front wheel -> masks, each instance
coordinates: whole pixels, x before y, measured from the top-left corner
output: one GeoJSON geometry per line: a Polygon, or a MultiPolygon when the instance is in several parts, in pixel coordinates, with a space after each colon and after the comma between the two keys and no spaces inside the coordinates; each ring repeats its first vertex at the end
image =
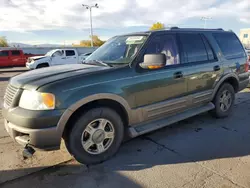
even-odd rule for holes
{"type": "Polygon", "coordinates": [[[82,115],[75,123],[72,128],[69,132],[65,141],[68,150],[74,157],[78,162],[85,164],[94,164],[102,162],[106,160],[115,154],[118,150],[120,146],[123,139],[124,131],[124,127],[123,122],[120,116],[113,110],[109,108],[98,108],[92,109],[82,115]]]}
{"type": "Polygon", "coordinates": [[[230,115],[232,111],[235,98],[235,93],[234,89],[232,85],[228,83],[224,83],[218,91],[213,101],[214,105],[215,105],[215,109],[212,111],[212,115],[213,115],[218,118],[222,118],[226,117],[230,115]]]}

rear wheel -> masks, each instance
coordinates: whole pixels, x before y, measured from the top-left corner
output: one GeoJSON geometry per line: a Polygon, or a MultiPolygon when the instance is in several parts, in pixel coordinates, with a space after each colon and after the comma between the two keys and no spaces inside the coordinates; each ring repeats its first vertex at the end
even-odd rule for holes
{"type": "Polygon", "coordinates": [[[232,85],[228,83],[224,83],[218,91],[213,101],[215,108],[212,112],[212,113],[215,117],[220,118],[226,117],[230,115],[232,111],[235,98],[235,93],[234,89],[232,85]]]}
{"type": "Polygon", "coordinates": [[[45,63],[37,65],[36,69],[37,67],[37,69],[47,67],[49,67],[49,64],[48,63],[45,63]]]}
{"type": "Polygon", "coordinates": [[[78,162],[85,164],[94,164],[99,163],[106,160],[115,154],[118,150],[121,143],[123,139],[124,132],[124,128],[122,120],[120,116],[113,110],[109,108],[98,108],[92,109],[87,112],[80,117],[75,123],[72,128],[67,135],[67,139],[65,139],[67,149],[74,157],[78,162]]]}

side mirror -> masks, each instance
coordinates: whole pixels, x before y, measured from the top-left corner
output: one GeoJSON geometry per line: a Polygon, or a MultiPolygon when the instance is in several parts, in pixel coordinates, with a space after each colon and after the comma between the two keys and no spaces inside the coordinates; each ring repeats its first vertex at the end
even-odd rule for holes
{"type": "Polygon", "coordinates": [[[144,62],[139,65],[144,69],[159,69],[165,66],[166,64],[166,55],[164,54],[148,54],[144,55],[144,62]]]}

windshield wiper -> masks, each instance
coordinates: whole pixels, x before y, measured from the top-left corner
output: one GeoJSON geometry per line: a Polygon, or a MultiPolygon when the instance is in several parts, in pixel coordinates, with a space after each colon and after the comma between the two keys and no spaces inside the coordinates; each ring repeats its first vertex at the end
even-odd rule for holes
{"type": "Polygon", "coordinates": [[[91,61],[87,61],[87,62],[83,64],[88,64],[92,65],[90,64],[95,65],[99,65],[108,67],[112,67],[112,66],[108,64],[103,62],[104,61],[96,60],[89,60],[91,61]]]}

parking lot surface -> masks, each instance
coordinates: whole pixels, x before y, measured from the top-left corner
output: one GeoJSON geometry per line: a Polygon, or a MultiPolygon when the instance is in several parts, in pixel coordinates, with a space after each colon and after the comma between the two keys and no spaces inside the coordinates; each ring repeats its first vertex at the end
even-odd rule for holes
{"type": "MultiPolygon", "coordinates": [[[[213,188],[233,188],[235,187],[246,188],[250,187],[250,125],[249,121],[250,109],[250,90],[247,89],[237,94],[234,111],[230,117],[225,119],[214,119],[207,113],[185,120],[170,126],[142,136],[124,143],[117,155],[108,161],[98,165],[90,166],[82,165],[78,163],[68,154],[63,145],[60,151],[47,152],[37,151],[32,159],[23,160],[21,156],[22,148],[11,140],[4,130],[2,115],[0,118],[0,187],[8,188],[13,187],[61,187],[108,188],[127,187],[134,188],[148,187],[152,188],[173,187],[194,188],[198,187],[213,188]]],[[[26,70],[23,68],[0,70],[0,101],[2,102],[3,93],[9,78],[26,70]]]]}

